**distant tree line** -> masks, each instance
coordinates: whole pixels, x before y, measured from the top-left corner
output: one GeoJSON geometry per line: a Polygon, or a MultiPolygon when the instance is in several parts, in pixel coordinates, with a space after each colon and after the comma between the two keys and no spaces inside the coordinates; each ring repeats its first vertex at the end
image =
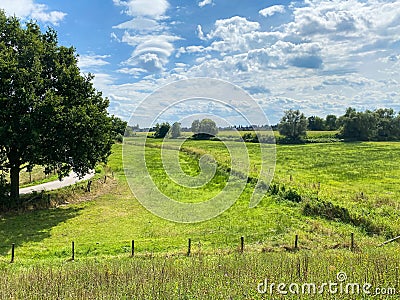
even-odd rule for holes
{"type": "MultiPolygon", "coordinates": [[[[238,126],[223,128],[220,130],[237,130],[248,131],[243,136],[244,141],[257,142],[274,142],[271,140],[259,140],[255,131],[271,128],[278,131],[284,138],[277,138],[277,143],[294,143],[310,141],[310,138],[307,139],[307,131],[335,131],[332,135],[334,140],[340,139],[351,141],[387,141],[400,140],[400,112],[396,113],[392,108],[382,108],[374,110],[357,111],[351,107],[346,109],[345,115],[339,116],[330,114],[323,118],[314,115],[307,117],[300,111],[291,109],[286,111],[278,124],[274,126],[238,126]]],[[[193,132],[192,139],[209,139],[214,137],[218,134],[219,129],[214,121],[208,118],[201,120],[194,120],[190,128],[181,128],[181,124],[176,122],[171,125],[166,122],[156,125],[148,131],[154,132],[154,138],[163,138],[165,137],[176,138],[180,137],[182,131],[189,131],[193,132]]],[[[136,127],[128,126],[124,136],[133,136],[135,131],[141,131],[138,124],[136,127]],[[127,135],[128,130],[131,133],[127,135]]]]}
{"type": "Polygon", "coordinates": [[[285,111],[284,115],[277,126],[280,133],[287,139],[293,141],[300,141],[306,137],[307,130],[313,131],[338,130],[337,137],[347,140],[368,141],[385,141],[400,140],[400,113],[396,114],[394,110],[389,108],[382,108],[374,110],[357,111],[351,107],[346,110],[345,114],[339,117],[331,114],[324,119],[317,116],[313,116],[307,117],[298,110],[291,110],[285,111]]]}
{"type": "MultiPolygon", "coordinates": [[[[212,138],[216,136],[218,132],[218,128],[215,122],[210,119],[206,118],[201,120],[195,120],[193,121],[190,129],[193,134],[192,139],[208,139],[212,138]]],[[[171,126],[167,121],[162,123],[157,123],[154,127],[149,129],[150,132],[154,132],[153,135],[154,138],[163,138],[168,137],[174,139],[180,137],[182,132],[181,123],[175,121],[171,126]]],[[[133,132],[128,134],[130,136],[134,135],[132,127],[128,130],[133,132]]],[[[139,127],[135,128],[139,130],[139,127]]]]}

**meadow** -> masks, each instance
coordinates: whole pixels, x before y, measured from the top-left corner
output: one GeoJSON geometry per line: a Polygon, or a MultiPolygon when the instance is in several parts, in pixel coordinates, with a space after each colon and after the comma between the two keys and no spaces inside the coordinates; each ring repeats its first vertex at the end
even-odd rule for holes
{"type": "MultiPolygon", "coordinates": [[[[236,203],[219,216],[208,221],[192,224],[173,223],[151,214],[133,196],[124,174],[122,163],[122,144],[115,144],[108,163],[96,179],[99,183],[90,196],[84,190],[85,184],[50,193],[52,199],[63,198],[51,209],[3,214],[0,218],[0,298],[34,299],[38,298],[97,299],[261,299],[265,296],[257,293],[257,284],[267,278],[272,282],[318,282],[333,281],[339,271],[345,272],[351,282],[369,282],[375,287],[395,287],[399,291],[399,262],[398,241],[378,248],[385,240],[400,234],[399,185],[400,179],[400,143],[370,143],[334,143],[291,145],[277,145],[275,175],[270,190],[256,208],[249,208],[249,200],[255,184],[250,180],[236,203]],[[9,263],[12,242],[16,244],[14,264],[9,263]],[[355,239],[355,250],[350,252],[350,236],[353,232],[355,239]],[[75,241],[75,260],[71,261],[71,241],[75,241]],[[245,239],[244,253],[239,253],[241,236],[245,239]],[[187,257],[188,237],[192,241],[191,256],[187,257]],[[131,240],[135,240],[135,256],[131,257],[131,240]],[[293,247],[295,234],[299,240],[298,250],[293,247]],[[108,183],[100,183],[106,174],[108,183]]],[[[227,147],[236,147],[235,141],[185,141],[179,154],[182,170],[192,177],[200,173],[199,156],[208,153],[216,159],[218,166],[214,178],[201,188],[188,190],[169,180],[162,166],[159,140],[149,139],[145,150],[151,177],[162,192],[183,202],[201,202],[218,193],[229,176],[230,159],[227,147]]],[[[250,162],[249,177],[257,177],[261,166],[259,144],[247,143],[250,162]]],[[[310,298],[321,299],[320,295],[285,295],[287,299],[310,298]]],[[[167,144],[172,149],[182,141],[170,139],[167,144]]],[[[137,138],[130,138],[131,147],[141,147],[137,138]]],[[[362,295],[352,296],[347,299],[362,299],[362,295]]],[[[324,294],[324,299],[331,299],[332,295],[324,294]]]]}

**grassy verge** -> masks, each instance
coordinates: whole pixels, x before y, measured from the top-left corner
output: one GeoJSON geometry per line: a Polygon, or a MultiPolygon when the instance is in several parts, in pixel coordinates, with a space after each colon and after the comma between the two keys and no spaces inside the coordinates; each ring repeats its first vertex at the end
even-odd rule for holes
{"type": "Polygon", "coordinates": [[[322,256],[316,252],[288,254],[276,253],[252,254],[230,254],[207,256],[196,254],[191,257],[177,256],[161,257],[153,256],[129,258],[116,258],[105,260],[97,259],[81,260],[69,262],[36,265],[32,267],[13,265],[0,267],[0,298],[35,299],[39,297],[43,299],[263,299],[267,298],[302,299],[364,299],[369,296],[379,299],[394,297],[394,293],[399,290],[399,252],[369,252],[365,254],[354,254],[342,251],[330,251],[322,256]],[[337,276],[347,276],[342,282],[337,276]],[[337,284],[329,289],[327,283],[337,284]],[[384,291],[389,295],[379,295],[384,291]]]}

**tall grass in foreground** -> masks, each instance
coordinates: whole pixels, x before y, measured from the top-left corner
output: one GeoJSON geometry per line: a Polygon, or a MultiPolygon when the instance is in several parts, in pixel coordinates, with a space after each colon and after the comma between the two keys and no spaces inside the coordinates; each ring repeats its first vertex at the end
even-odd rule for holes
{"type": "MultiPolygon", "coordinates": [[[[395,290],[400,292],[399,276],[400,254],[393,251],[387,252],[350,253],[346,251],[335,250],[322,255],[314,252],[284,253],[253,253],[205,256],[198,254],[192,257],[177,256],[128,258],[115,258],[103,261],[92,259],[54,264],[36,265],[28,267],[13,265],[0,265],[0,299],[267,299],[366,299],[364,292],[349,294],[345,292],[330,293],[327,288],[322,294],[307,291],[296,294],[289,292],[282,296],[277,290],[277,284],[285,283],[287,292],[290,284],[301,286],[305,283],[314,283],[318,288],[321,284],[331,282],[340,284],[337,278],[338,272],[345,272],[347,278],[343,283],[358,283],[361,287],[366,283],[370,284],[370,296],[374,296],[378,288],[392,288],[391,293],[395,290]],[[260,294],[257,287],[266,280],[270,284],[275,283],[271,294],[269,285],[266,294],[260,294]]],[[[378,295],[373,299],[383,299],[391,296],[378,295]]],[[[261,292],[265,286],[260,286],[261,292]]],[[[390,295],[395,299],[396,295],[390,295]]]]}

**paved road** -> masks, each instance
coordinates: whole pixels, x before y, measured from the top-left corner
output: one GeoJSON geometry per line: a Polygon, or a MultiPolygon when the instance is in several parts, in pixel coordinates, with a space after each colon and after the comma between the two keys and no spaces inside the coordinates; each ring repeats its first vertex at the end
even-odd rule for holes
{"type": "Polygon", "coordinates": [[[20,194],[28,194],[34,192],[32,191],[37,191],[37,192],[53,190],[72,185],[80,181],[87,180],[91,178],[96,174],[93,170],[92,172],[86,175],[81,179],[79,179],[77,175],[75,173],[71,173],[69,176],[65,177],[60,181],[58,180],[42,184],[24,188],[21,188],[19,191],[20,194]]]}

